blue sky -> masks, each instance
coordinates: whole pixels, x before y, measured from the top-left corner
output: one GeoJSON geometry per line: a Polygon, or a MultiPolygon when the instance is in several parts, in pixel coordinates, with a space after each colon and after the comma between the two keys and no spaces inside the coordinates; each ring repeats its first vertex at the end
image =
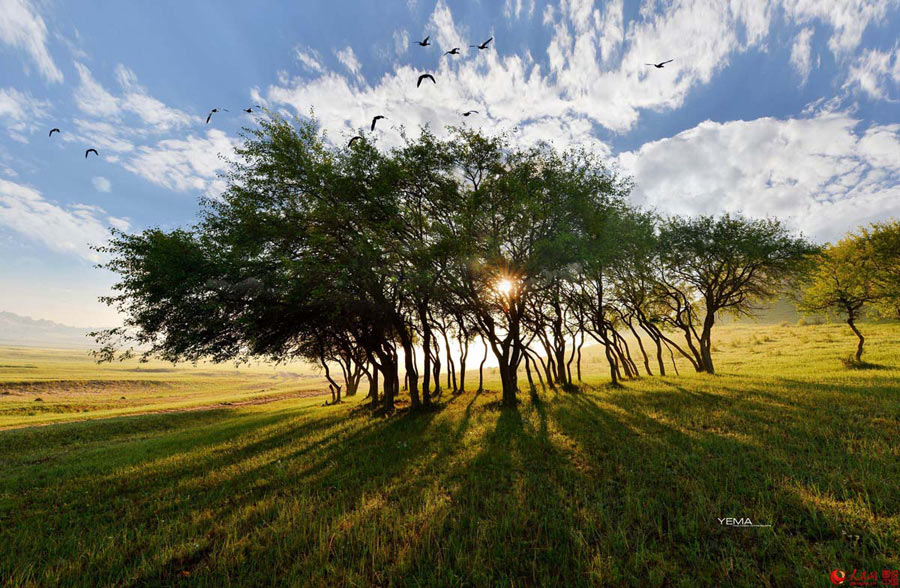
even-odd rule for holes
{"type": "Polygon", "coordinates": [[[108,291],[114,277],[92,266],[101,259],[88,246],[105,241],[110,226],[134,232],[150,226],[177,227],[194,221],[199,196],[216,196],[225,186],[218,177],[243,127],[255,120],[239,110],[256,103],[286,115],[315,113],[334,143],[343,143],[379,113],[387,116],[374,134],[385,148],[399,144],[399,126],[413,132],[424,123],[437,129],[462,122],[461,110],[480,110],[464,122],[491,132],[515,130],[515,140],[525,144],[543,140],[592,148],[635,181],[634,202],[672,214],[739,212],[755,216],[777,216],[817,240],[831,240],[859,224],[900,215],[900,0],[695,0],[633,2],[512,0],[457,2],[418,0],[387,2],[62,2],[58,0],[0,0],[0,309],[79,326],[113,325],[117,316],[95,299],[108,291]],[[414,87],[418,73],[433,72],[438,84],[414,87]],[[496,39],[485,52],[467,48],[492,36],[496,39]],[[230,108],[205,125],[206,114],[212,107],[230,108]],[[464,49],[458,58],[440,55],[456,45],[464,49]],[[643,63],[675,59],[660,71],[643,63]],[[423,49],[414,42],[430,34],[433,45],[423,49]],[[87,147],[97,147],[101,157],[83,158],[87,147]],[[46,137],[53,126],[63,133],[46,137]]]}

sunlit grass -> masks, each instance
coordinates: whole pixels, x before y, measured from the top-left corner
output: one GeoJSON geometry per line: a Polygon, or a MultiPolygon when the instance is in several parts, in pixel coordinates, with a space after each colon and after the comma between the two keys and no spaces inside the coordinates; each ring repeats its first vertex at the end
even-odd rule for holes
{"type": "Polygon", "coordinates": [[[51,350],[23,347],[0,347],[0,429],[26,425],[44,424],[158,411],[188,409],[216,404],[258,401],[289,395],[300,395],[320,391],[326,380],[308,366],[298,363],[272,367],[258,364],[238,367],[228,364],[174,365],[156,361],[141,363],[136,360],[109,364],[95,364],[85,350],[51,350]]]}
{"type": "MultiPolygon", "coordinates": [[[[444,394],[438,411],[373,418],[358,399],[324,408],[321,399],[286,399],[263,405],[99,420],[0,432],[0,581],[10,586],[194,585],[522,585],[761,586],[825,585],[831,569],[896,569],[900,558],[900,421],[900,349],[895,325],[867,325],[867,360],[881,369],[847,370],[839,362],[856,344],[841,325],[761,327],[735,324],[718,332],[717,376],[696,375],[679,362],[680,376],[643,378],[620,389],[607,388],[603,357],[591,348],[584,359],[588,383],[580,393],[540,390],[534,398],[523,388],[518,410],[500,410],[497,392],[444,394]],[[732,528],[719,525],[718,517],[748,517],[771,528],[732,528]]],[[[499,388],[491,370],[488,387],[499,388]]]]}

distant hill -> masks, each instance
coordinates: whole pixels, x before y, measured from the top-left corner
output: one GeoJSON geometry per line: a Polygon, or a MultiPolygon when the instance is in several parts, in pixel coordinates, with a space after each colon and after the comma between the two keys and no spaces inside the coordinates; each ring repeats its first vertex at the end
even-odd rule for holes
{"type": "Polygon", "coordinates": [[[34,345],[56,347],[90,347],[94,342],[86,336],[91,329],[73,327],[46,320],[34,319],[9,312],[0,311],[0,344],[27,345],[34,345]]]}

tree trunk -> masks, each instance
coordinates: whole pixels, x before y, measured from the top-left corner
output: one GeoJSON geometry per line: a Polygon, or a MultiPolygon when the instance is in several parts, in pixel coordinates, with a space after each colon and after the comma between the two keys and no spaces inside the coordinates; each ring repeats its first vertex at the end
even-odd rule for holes
{"type": "Polygon", "coordinates": [[[653,376],[650,366],[649,358],[644,347],[641,339],[633,325],[633,317],[630,317],[628,321],[625,321],[633,335],[634,335],[638,344],[641,354],[642,354],[646,372],[649,376],[653,376]]]}
{"type": "Polygon", "coordinates": [[[525,362],[526,374],[530,389],[531,393],[536,393],[536,388],[533,380],[532,375],[529,358],[528,354],[526,352],[525,358],[525,362]]]}
{"type": "Polygon", "coordinates": [[[650,329],[646,325],[642,319],[639,316],[638,321],[642,328],[649,336],[656,346],[656,357],[660,374],[662,376],[666,376],[662,350],[662,345],[661,338],[650,329]]]}
{"type": "Polygon", "coordinates": [[[577,360],[576,364],[577,370],[577,378],[579,382],[582,382],[582,372],[581,368],[582,360],[582,349],[584,345],[585,340],[584,331],[582,330],[580,331],[581,337],[580,342],[577,348],[577,360]]]}
{"type": "Polygon", "coordinates": [[[864,340],[863,336],[856,326],[851,314],[851,316],[847,321],[847,322],[850,327],[856,335],[858,339],[858,344],[856,353],[855,358],[857,363],[861,362],[861,357],[863,352],[864,340]]]}
{"type": "Polygon", "coordinates": [[[441,372],[440,349],[438,345],[433,345],[433,365],[434,393],[432,394],[436,397],[440,396],[442,391],[440,378],[441,372]]]}
{"type": "Polygon", "coordinates": [[[320,356],[320,361],[325,370],[326,379],[328,380],[332,395],[333,404],[340,403],[341,401],[341,386],[334,380],[332,378],[330,374],[330,370],[324,356],[320,356]]]}
{"type": "Polygon", "coordinates": [[[373,409],[378,404],[379,396],[378,390],[379,386],[379,370],[373,363],[370,367],[371,374],[369,378],[369,395],[370,396],[373,409]]]}
{"type": "Polygon", "coordinates": [[[501,360],[500,365],[500,372],[502,387],[502,404],[506,407],[515,407],[517,403],[517,393],[518,389],[517,376],[517,370],[505,362],[501,360]]]}
{"type": "Polygon", "coordinates": [[[444,340],[448,365],[447,386],[454,393],[458,392],[455,361],[453,359],[451,353],[451,349],[446,331],[446,329],[441,329],[442,335],[444,340]]]}
{"type": "Polygon", "coordinates": [[[414,358],[412,350],[413,345],[408,335],[400,335],[401,342],[404,352],[405,369],[408,380],[410,399],[410,406],[412,410],[416,410],[422,407],[422,401],[419,396],[418,377],[417,369],[414,362],[414,358]]]}
{"type": "Polygon", "coordinates": [[[699,343],[702,360],[702,370],[710,374],[715,374],[713,362],[711,355],[711,331],[714,325],[715,319],[715,312],[707,310],[699,343]]]}
{"type": "Polygon", "coordinates": [[[483,373],[484,365],[486,361],[488,354],[488,350],[487,343],[482,336],[481,340],[484,347],[484,354],[479,366],[479,379],[478,392],[483,392],[483,373]]]}
{"type": "Polygon", "coordinates": [[[390,346],[386,343],[382,349],[376,351],[377,356],[381,361],[381,370],[383,378],[383,391],[381,400],[383,409],[386,413],[390,413],[394,411],[394,401],[399,392],[400,385],[399,378],[399,373],[396,352],[391,350],[390,346]]]}
{"type": "Polygon", "coordinates": [[[465,392],[465,386],[466,366],[468,351],[468,346],[464,338],[460,340],[460,352],[459,385],[457,393],[461,394],[465,392]]]}
{"type": "Polygon", "coordinates": [[[547,381],[548,387],[552,390],[556,390],[553,380],[552,371],[549,358],[546,363],[541,356],[537,354],[535,354],[534,360],[540,367],[544,372],[547,381]]]}
{"type": "Polygon", "coordinates": [[[419,318],[422,325],[423,339],[422,345],[423,357],[422,387],[424,392],[430,395],[431,385],[431,367],[430,363],[431,359],[431,348],[432,334],[430,324],[427,319],[427,308],[420,308],[419,313],[419,318]]]}

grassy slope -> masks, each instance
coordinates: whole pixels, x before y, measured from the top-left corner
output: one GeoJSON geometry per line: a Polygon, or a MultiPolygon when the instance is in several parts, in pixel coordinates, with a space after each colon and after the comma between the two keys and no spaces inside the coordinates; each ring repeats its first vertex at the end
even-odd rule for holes
{"type": "MultiPolygon", "coordinates": [[[[499,410],[495,393],[445,398],[441,411],[374,419],[355,401],[323,408],[320,399],[287,400],[261,406],[113,419],[0,432],[0,581],[10,585],[253,585],[290,584],[541,585],[758,586],[825,585],[832,568],[877,570],[900,567],[900,447],[897,326],[869,326],[869,361],[890,368],[848,371],[837,361],[854,347],[841,325],[774,327],[735,325],[722,330],[717,345],[718,377],[692,375],[681,365],[681,377],[647,378],[618,390],[591,387],[575,394],[547,392],[511,411],[499,410]],[[748,517],[773,528],[722,528],[717,517],[748,517]]],[[[586,364],[601,384],[599,357],[592,351],[586,364]]]]}

